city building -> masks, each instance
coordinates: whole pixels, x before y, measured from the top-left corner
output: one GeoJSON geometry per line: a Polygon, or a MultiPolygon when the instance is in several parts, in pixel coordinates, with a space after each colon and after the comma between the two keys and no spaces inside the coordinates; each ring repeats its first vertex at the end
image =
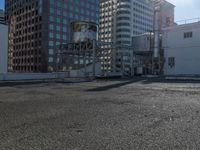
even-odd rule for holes
{"type": "Polygon", "coordinates": [[[143,34],[136,36],[134,36],[132,40],[133,44],[134,56],[134,66],[135,74],[163,74],[164,56],[162,55],[164,55],[162,47],[162,40],[163,28],[169,27],[175,25],[174,20],[174,10],[175,6],[167,1],[153,0],[154,4],[154,28],[153,32],[143,34]]]}
{"type": "Polygon", "coordinates": [[[71,22],[76,21],[87,21],[98,22],[99,16],[99,1],[97,0],[36,0],[19,0],[15,1],[11,0],[6,0],[5,3],[6,21],[9,26],[9,71],[16,72],[50,72],[55,71],[55,66],[57,62],[56,58],[57,50],[57,46],[70,42],[70,30],[69,30],[71,22]]]}
{"type": "Polygon", "coordinates": [[[60,45],[58,50],[57,61],[58,59],[57,67],[57,71],[62,72],[76,72],[78,76],[82,74],[83,76],[83,73],[85,77],[89,77],[90,75],[94,76],[97,69],[99,70],[98,67],[100,63],[99,57],[100,49],[98,49],[97,44],[98,26],[97,24],[93,22],[81,21],[75,21],[71,23],[71,29],[70,27],[71,32],[70,39],[71,39],[70,43],[60,45]]]}
{"type": "Polygon", "coordinates": [[[153,11],[152,2],[148,0],[101,0],[100,3],[100,19],[99,36],[99,40],[107,42],[112,42],[116,44],[118,44],[131,45],[132,39],[133,36],[136,35],[153,30],[153,11]]]}
{"type": "Polygon", "coordinates": [[[133,37],[133,41],[134,61],[133,67],[134,73],[135,75],[148,74],[152,74],[153,72],[153,66],[152,68],[153,60],[153,52],[154,38],[154,34],[150,32],[149,32],[139,35],[133,37]]]}
{"type": "MultiPolygon", "coordinates": [[[[142,34],[146,32],[152,32],[153,30],[153,19],[154,14],[153,3],[149,0],[101,0],[100,3],[100,15],[99,36],[99,40],[102,41],[107,42],[111,42],[114,46],[116,48],[109,49],[106,51],[104,51],[103,58],[102,63],[103,61],[102,68],[104,70],[116,72],[114,71],[121,71],[121,55],[119,55],[119,53],[124,52],[132,46],[132,37],[136,35],[142,34]],[[129,46],[129,48],[126,47],[129,46]]],[[[129,55],[130,51],[128,50],[126,55],[129,55]]],[[[127,66],[129,69],[127,71],[131,68],[127,66]]]]}
{"type": "Polygon", "coordinates": [[[157,63],[159,60],[159,48],[161,47],[160,42],[160,36],[162,33],[162,29],[166,27],[173,26],[174,24],[174,12],[175,6],[167,1],[165,0],[153,0],[154,6],[154,39],[154,45],[153,56],[155,61],[158,61],[154,63],[157,63]]]}
{"type": "Polygon", "coordinates": [[[0,22],[0,34],[1,32],[0,37],[0,74],[5,73],[7,73],[7,68],[8,66],[7,67],[8,58],[7,60],[8,56],[8,29],[7,25],[4,25],[6,24],[0,22]]]}
{"type": "Polygon", "coordinates": [[[0,8],[0,23],[5,23],[5,15],[4,10],[1,10],[0,8]]]}
{"type": "Polygon", "coordinates": [[[200,23],[199,21],[197,22],[188,24],[178,25],[173,26],[163,29],[163,45],[165,61],[164,70],[164,74],[167,75],[200,75],[200,67],[199,69],[200,63],[200,23]]]}

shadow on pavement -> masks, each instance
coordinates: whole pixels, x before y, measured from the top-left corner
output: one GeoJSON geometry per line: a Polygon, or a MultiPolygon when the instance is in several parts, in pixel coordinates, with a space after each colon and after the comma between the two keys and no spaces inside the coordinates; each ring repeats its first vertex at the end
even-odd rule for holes
{"type": "Polygon", "coordinates": [[[143,81],[145,78],[134,78],[136,79],[131,79],[127,81],[127,80],[123,82],[123,81],[119,83],[108,85],[99,87],[86,90],[86,91],[91,92],[105,91],[108,90],[115,88],[119,88],[119,87],[123,86],[137,82],[143,81]]]}
{"type": "Polygon", "coordinates": [[[141,77],[137,77],[134,79],[125,80],[119,83],[107,85],[106,86],[102,86],[86,90],[86,91],[91,92],[96,92],[100,91],[98,92],[109,90],[114,88],[118,88],[122,86],[123,86],[137,82],[140,82],[141,84],[145,84],[162,83],[180,83],[178,84],[184,83],[182,84],[187,83],[196,84],[200,84],[200,78],[199,80],[193,79],[183,79],[179,78],[175,79],[166,79],[166,77],[162,77],[150,78],[141,77]]]}

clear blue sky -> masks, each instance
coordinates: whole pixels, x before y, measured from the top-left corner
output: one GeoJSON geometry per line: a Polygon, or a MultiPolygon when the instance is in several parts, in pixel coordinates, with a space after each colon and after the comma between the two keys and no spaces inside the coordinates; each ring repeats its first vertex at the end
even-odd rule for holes
{"type": "MultiPolygon", "coordinates": [[[[200,0],[167,0],[170,2],[174,4],[175,6],[176,4],[175,15],[175,19],[176,21],[183,20],[187,19],[196,18],[200,17],[200,0]]],[[[0,0],[0,9],[4,8],[4,1],[6,0],[0,0]]]]}
{"type": "Polygon", "coordinates": [[[6,0],[0,0],[0,9],[4,9],[4,1],[6,0]]]}
{"type": "Polygon", "coordinates": [[[175,20],[177,21],[182,20],[195,18],[199,18],[200,16],[200,0],[167,0],[176,6],[175,11],[175,20]]]}

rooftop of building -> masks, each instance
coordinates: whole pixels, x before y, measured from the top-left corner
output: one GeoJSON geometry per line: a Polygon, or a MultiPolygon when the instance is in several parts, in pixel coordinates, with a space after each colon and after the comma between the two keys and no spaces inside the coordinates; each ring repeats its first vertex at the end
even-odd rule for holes
{"type": "Polygon", "coordinates": [[[200,22],[200,17],[198,18],[194,18],[182,20],[176,21],[177,25],[182,25],[189,24],[193,23],[200,22]]]}
{"type": "Polygon", "coordinates": [[[187,28],[191,28],[200,27],[200,18],[192,18],[194,19],[190,19],[178,21],[172,26],[164,28],[162,29],[165,30],[170,30],[187,28]]]}
{"type": "Polygon", "coordinates": [[[175,7],[175,5],[171,3],[166,0],[150,0],[153,2],[157,4],[165,5],[169,5],[173,7],[175,7]]]}
{"type": "Polygon", "coordinates": [[[165,4],[170,5],[174,7],[177,7],[175,5],[165,0],[165,4]]]}

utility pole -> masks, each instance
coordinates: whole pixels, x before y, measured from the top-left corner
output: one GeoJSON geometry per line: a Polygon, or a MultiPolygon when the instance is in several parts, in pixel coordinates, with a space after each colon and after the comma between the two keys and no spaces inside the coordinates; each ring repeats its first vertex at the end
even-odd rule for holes
{"type": "Polygon", "coordinates": [[[153,30],[154,36],[153,52],[153,59],[152,57],[153,61],[152,64],[153,74],[157,74],[160,69],[160,49],[159,45],[160,35],[159,17],[160,8],[161,2],[161,0],[153,0],[154,12],[153,30]]]}
{"type": "Polygon", "coordinates": [[[96,64],[95,66],[96,62],[96,42],[97,41],[93,40],[93,48],[92,46],[93,52],[93,66],[92,64],[93,70],[93,78],[95,78],[96,74],[95,69],[96,71],[96,64]]]}

